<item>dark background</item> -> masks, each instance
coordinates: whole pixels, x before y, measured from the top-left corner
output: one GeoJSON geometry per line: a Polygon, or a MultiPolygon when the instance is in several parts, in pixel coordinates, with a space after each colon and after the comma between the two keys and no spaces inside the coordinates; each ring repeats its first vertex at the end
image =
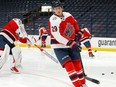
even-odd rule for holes
{"type": "MultiPolygon", "coordinates": [[[[63,0],[60,2],[62,2],[64,6],[64,10],[71,13],[75,18],[78,22],[80,27],[81,28],[83,24],[89,29],[93,36],[98,37],[116,37],[116,0],[63,0]]],[[[13,18],[19,18],[23,19],[28,18],[29,23],[26,25],[26,29],[29,35],[30,34],[38,34],[38,30],[37,29],[40,23],[41,24],[47,27],[47,23],[49,18],[51,14],[52,13],[43,13],[39,10],[41,9],[40,6],[44,4],[45,5],[46,5],[50,4],[52,0],[0,0],[0,28],[2,28],[7,22],[13,18]],[[35,15],[31,15],[34,14],[33,11],[34,9],[35,11],[35,15]],[[31,13],[27,15],[24,15],[28,13],[31,13]]]]}

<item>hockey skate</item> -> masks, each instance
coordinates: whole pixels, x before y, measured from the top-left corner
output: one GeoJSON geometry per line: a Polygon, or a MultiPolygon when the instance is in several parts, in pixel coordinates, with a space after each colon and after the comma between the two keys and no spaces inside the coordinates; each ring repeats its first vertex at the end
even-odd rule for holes
{"type": "Polygon", "coordinates": [[[20,64],[19,66],[15,66],[11,68],[11,70],[12,72],[17,74],[21,73],[22,67],[20,64]]]}
{"type": "Polygon", "coordinates": [[[42,44],[41,47],[44,48],[46,47],[46,44],[42,44]]]}
{"type": "Polygon", "coordinates": [[[95,57],[95,55],[91,54],[89,54],[89,57],[95,57]]]}

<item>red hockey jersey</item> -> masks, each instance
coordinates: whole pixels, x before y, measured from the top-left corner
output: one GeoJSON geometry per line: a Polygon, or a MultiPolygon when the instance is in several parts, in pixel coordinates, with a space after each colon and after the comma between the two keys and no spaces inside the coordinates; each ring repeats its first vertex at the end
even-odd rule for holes
{"type": "Polygon", "coordinates": [[[42,37],[42,35],[48,35],[48,30],[44,27],[43,27],[39,29],[39,37],[42,37]]]}
{"type": "Polygon", "coordinates": [[[80,42],[81,42],[87,39],[90,39],[91,35],[88,29],[86,28],[84,28],[80,31],[83,31],[83,34],[80,40],[80,42]]]}
{"type": "Polygon", "coordinates": [[[2,29],[0,33],[0,35],[3,35],[9,42],[14,43],[14,41],[20,40],[18,41],[25,43],[27,42],[27,38],[22,38],[18,36],[16,32],[19,27],[17,23],[13,20],[12,20],[8,22],[2,29]]]}
{"type": "Polygon", "coordinates": [[[75,34],[79,34],[78,33],[80,30],[78,24],[71,14],[67,12],[63,12],[63,17],[61,17],[61,18],[53,14],[50,18],[48,24],[48,26],[50,30],[51,40],[51,44],[53,48],[66,48],[70,46],[66,46],[67,44],[70,40],[74,40],[75,38],[75,34]]]}

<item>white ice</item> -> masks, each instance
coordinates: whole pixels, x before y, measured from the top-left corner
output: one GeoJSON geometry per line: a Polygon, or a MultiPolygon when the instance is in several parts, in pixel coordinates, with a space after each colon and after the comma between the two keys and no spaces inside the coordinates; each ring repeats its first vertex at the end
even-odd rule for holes
{"type": "MultiPolygon", "coordinates": [[[[3,68],[0,71],[0,87],[74,87],[69,79],[67,74],[64,69],[59,65],[61,64],[57,64],[50,59],[39,51],[39,49],[35,48],[22,48],[23,59],[22,62],[23,69],[21,74],[15,74],[10,71],[10,67],[9,58],[3,68]]],[[[90,77],[100,80],[101,83],[99,85],[97,84],[91,83],[93,82],[87,81],[87,83],[88,87],[116,87],[116,53],[114,52],[99,52],[101,51],[94,52],[95,56],[95,58],[89,58],[88,55],[87,51],[82,51],[81,54],[82,54],[82,58],[86,74],[90,77]],[[113,72],[113,74],[110,73],[113,72]],[[104,75],[101,74],[104,73],[104,75]]],[[[52,50],[50,49],[44,49],[46,50],[55,57],[55,56],[52,50]]]]}

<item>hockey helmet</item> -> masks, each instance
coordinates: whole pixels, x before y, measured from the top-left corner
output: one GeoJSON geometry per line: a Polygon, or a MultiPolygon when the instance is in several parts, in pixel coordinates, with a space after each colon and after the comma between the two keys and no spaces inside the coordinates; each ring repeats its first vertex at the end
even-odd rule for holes
{"type": "Polygon", "coordinates": [[[52,8],[60,6],[62,7],[62,3],[58,0],[57,1],[53,1],[52,4],[51,2],[52,8]]]}

